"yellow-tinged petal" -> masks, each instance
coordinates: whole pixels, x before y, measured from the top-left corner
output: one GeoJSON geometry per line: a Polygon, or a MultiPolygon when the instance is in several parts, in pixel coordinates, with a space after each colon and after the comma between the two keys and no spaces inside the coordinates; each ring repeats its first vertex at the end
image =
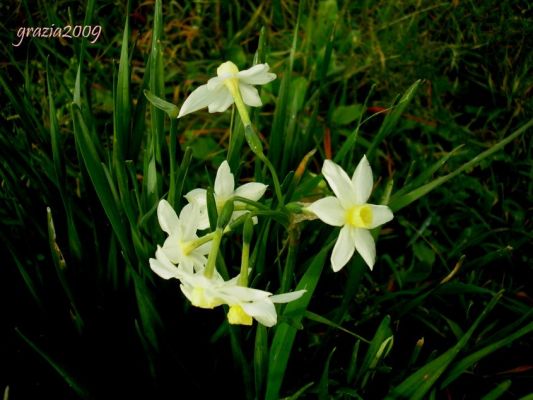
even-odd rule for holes
{"type": "Polygon", "coordinates": [[[369,229],[373,222],[373,210],[371,206],[367,204],[362,205],[356,205],[348,209],[345,216],[346,224],[356,228],[364,228],[369,229]]]}
{"type": "Polygon", "coordinates": [[[219,77],[223,77],[230,76],[237,74],[239,72],[238,68],[233,62],[229,61],[228,61],[220,65],[217,69],[217,74],[219,77]]]}
{"type": "Polygon", "coordinates": [[[253,321],[252,317],[246,313],[240,305],[231,305],[229,311],[227,315],[228,321],[231,324],[248,325],[252,325],[253,321]]]}
{"type": "Polygon", "coordinates": [[[372,222],[368,228],[371,229],[384,224],[392,220],[394,216],[391,210],[388,206],[382,205],[378,205],[368,204],[367,206],[372,207],[372,222]]]}
{"type": "Polygon", "coordinates": [[[200,308],[212,309],[222,304],[220,300],[214,297],[207,294],[205,288],[196,286],[198,287],[193,287],[190,296],[190,300],[193,305],[200,308]]]}

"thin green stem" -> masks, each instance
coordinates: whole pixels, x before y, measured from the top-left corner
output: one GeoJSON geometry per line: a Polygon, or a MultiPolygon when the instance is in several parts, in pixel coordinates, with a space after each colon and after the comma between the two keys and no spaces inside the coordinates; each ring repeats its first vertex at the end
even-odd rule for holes
{"type": "Polygon", "coordinates": [[[245,133],[248,133],[247,140],[252,150],[266,165],[272,176],[275,192],[280,206],[283,206],[283,196],[281,192],[281,188],[277,174],[272,164],[264,154],[260,141],[256,134],[252,124],[245,104],[240,93],[237,81],[229,79],[225,81],[226,86],[232,94],[236,106],[244,126],[245,133]]]}
{"type": "Polygon", "coordinates": [[[262,160],[270,171],[273,181],[275,193],[279,203],[278,207],[282,207],[283,205],[283,196],[281,190],[281,186],[276,172],[273,165],[272,164],[268,159],[267,157],[263,155],[262,160]]]}
{"type": "Polygon", "coordinates": [[[215,269],[216,260],[220,245],[223,234],[223,229],[219,228],[215,230],[212,241],[212,245],[204,272],[205,278],[211,279],[214,273],[215,269]]]}
{"type": "Polygon", "coordinates": [[[172,207],[176,207],[176,158],[177,136],[177,128],[178,120],[175,118],[171,118],[170,133],[169,153],[170,165],[170,179],[168,200],[172,207]]]}
{"type": "Polygon", "coordinates": [[[197,239],[189,242],[188,241],[185,251],[188,253],[192,252],[193,250],[210,241],[214,238],[216,232],[211,232],[197,239]]]}
{"type": "Polygon", "coordinates": [[[248,285],[248,279],[249,259],[250,243],[243,242],[243,246],[241,260],[241,266],[239,278],[237,282],[239,286],[247,287],[248,285]]]}

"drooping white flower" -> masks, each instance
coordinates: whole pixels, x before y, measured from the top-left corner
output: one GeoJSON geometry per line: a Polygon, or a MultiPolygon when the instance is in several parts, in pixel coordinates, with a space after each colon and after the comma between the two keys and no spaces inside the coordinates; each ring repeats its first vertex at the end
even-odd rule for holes
{"type": "MultiPolygon", "coordinates": [[[[268,185],[256,182],[247,183],[235,189],[234,175],[232,174],[228,163],[225,160],[218,168],[214,184],[214,196],[218,212],[221,211],[226,201],[235,196],[242,197],[254,201],[259,200],[264,194],[268,185]]],[[[198,229],[207,229],[209,225],[207,210],[206,193],[205,189],[197,188],[187,193],[185,197],[190,203],[196,205],[200,211],[200,216],[198,222],[198,229]]],[[[235,211],[233,212],[231,220],[236,219],[248,211],[238,209],[242,204],[237,201],[235,204],[235,211]]]]}
{"type": "Polygon", "coordinates": [[[275,73],[270,73],[268,64],[258,64],[246,70],[239,71],[236,65],[229,60],[219,66],[217,70],[217,76],[208,80],[207,84],[200,86],[191,93],[182,106],[179,113],[178,118],[203,108],[207,107],[210,113],[226,111],[236,100],[236,97],[240,97],[247,106],[260,107],[262,103],[257,90],[253,85],[262,85],[273,81],[276,77],[275,73]]]}
{"type": "Polygon", "coordinates": [[[228,284],[235,285],[237,281],[238,276],[231,280],[226,282],[216,270],[211,278],[207,278],[204,274],[204,268],[202,267],[195,271],[182,267],[182,265],[175,266],[169,259],[166,253],[158,246],[155,259],[151,258],[149,261],[151,269],[157,274],[165,279],[175,278],[180,281],[180,288],[189,301],[196,307],[211,309],[216,307],[224,303],[219,294],[220,288],[228,284]]]}
{"type": "Polygon", "coordinates": [[[295,300],[301,297],[307,290],[302,290],[276,295],[272,295],[272,293],[252,288],[235,285],[226,284],[225,286],[220,288],[219,295],[222,300],[230,307],[227,317],[230,324],[252,325],[252,319],[256,320],[263,325],[269,327],[274,326],[277,322],[277,315],[274,303],[287,303],[295,300]]]}
{"type": "Polygon", "coordinates": [[[205,277],[203,269],[191,272],[182,267],[173,265],[160,246],[156,252],[156,258],[149,261],[152,270],[165,279],[175,278],[180,281],[180,288],[191,304],[197,307],[211,309],[226,303],[230,308],[228,315],[228,321],[232,324],[252,325],[252,318],[265,326],[270,327],[277,323],[277,315],[274,303],[286,303],[296,300],[304,294],[305,290],[275,295],[269,292],[238,285],[239,274],[226,282],[216,270],[211,278],[205,277]]]}
{"type": "Polygon", "coordinates": [[[159,202],[157,210],[158,219],[162,230],[168,234],[168,236],[161,249],[172,263],[180,265],[185,271],[192,272],[200,269],[204,267],[207,261],[206,255],[210,252],[211,242],[207,242],[197,246],[198,242],[201,241],[196,233],[201,212],[199,208],[193,204],[188,204],[183,208],[178,217],[175,211],[169,203],[164,199],[159,202]]]}
{"type": "Polygon", "coordinates": [[[323,165],[322,172],[336,197],[329,196],[319,200],[310,205],[308,209],[314,213],[325,223],[334,226],[342,227],[331,256],[332,267],[335,272],[339,271],[350,259],[356,249],[368,266],[372,269],[376,258],[375,243],[369,230],[381,225],[393,219],[393,214],[389,207],[382,205],[367,204],[373,185],[373,178],[371,168],[366,157],[362,157],[351,179],[342,168],[331,160],[325,160],[323,165]]]}

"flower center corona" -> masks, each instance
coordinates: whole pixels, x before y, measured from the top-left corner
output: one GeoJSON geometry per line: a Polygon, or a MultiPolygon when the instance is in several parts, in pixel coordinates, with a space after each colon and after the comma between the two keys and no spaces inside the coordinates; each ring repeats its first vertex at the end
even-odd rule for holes
{"type": "Polygon", "coordinates": [[[369,205],[363,204],[365,205],[357,205],[350,208],[346,211],[346,223],[354,227],[361,228],[369,228],[372,223],[373,218],[372,209],[369,205]]]}
{"type": "Polygon", "coordinates": [[[191,298],[191,302],[194,306],[208,309],[212,309],[221,304],[221,303],[210,297],[205,295],[205,289],[201,287],[194,287],[192,291],[191,298]]]}
{"type": "Polygon", "coordinates": [[[224,79],[223,83],[228,89],[234,99],[240,96],[239,85],[239,81],[236,76],[239,71],[236,65],[230,61],[229,61],[220,65],[217,69],[217,73],[218,77],[224,79]]]}
{"type": "Polygon", "coordinates": [[[236,65],[230,61],[227,61],[219,66],[217,69],[217,75],[220,77],[225,77],[228,75],[234,75],[238,73],[239,71],[236,65]]]}
{"type": "Polygon", "coordinates": [[[253,321],[252,317],[245,312],[240,305],[232,305],[227,315],[228,321],[230,324],[251,325],[253,321]]]}

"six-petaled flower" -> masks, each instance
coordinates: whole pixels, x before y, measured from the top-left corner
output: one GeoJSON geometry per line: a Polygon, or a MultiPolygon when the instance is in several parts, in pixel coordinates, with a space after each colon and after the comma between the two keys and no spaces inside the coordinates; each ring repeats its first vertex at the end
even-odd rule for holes
{"type": "Polygon", "coordinates": [[[307,208],[327,224],[334,226],[342,227],[334,247],[331,257],[331,264],[334,271],[339,271],[349,261],[356,249],[372,270],[376,257],[376,253],[374,240],[369,230],[381,225],[393,219],[393,214],[389,207],[382,205],[367,204],[367,200],[370,196],[373,185],[372,171],[365,155],[357,166],[351,180],[342,168],[331,160],[325,160],[323,165],[322,172],[330,186],[335,196],[329,196],[316,201],[307,208]]]}

